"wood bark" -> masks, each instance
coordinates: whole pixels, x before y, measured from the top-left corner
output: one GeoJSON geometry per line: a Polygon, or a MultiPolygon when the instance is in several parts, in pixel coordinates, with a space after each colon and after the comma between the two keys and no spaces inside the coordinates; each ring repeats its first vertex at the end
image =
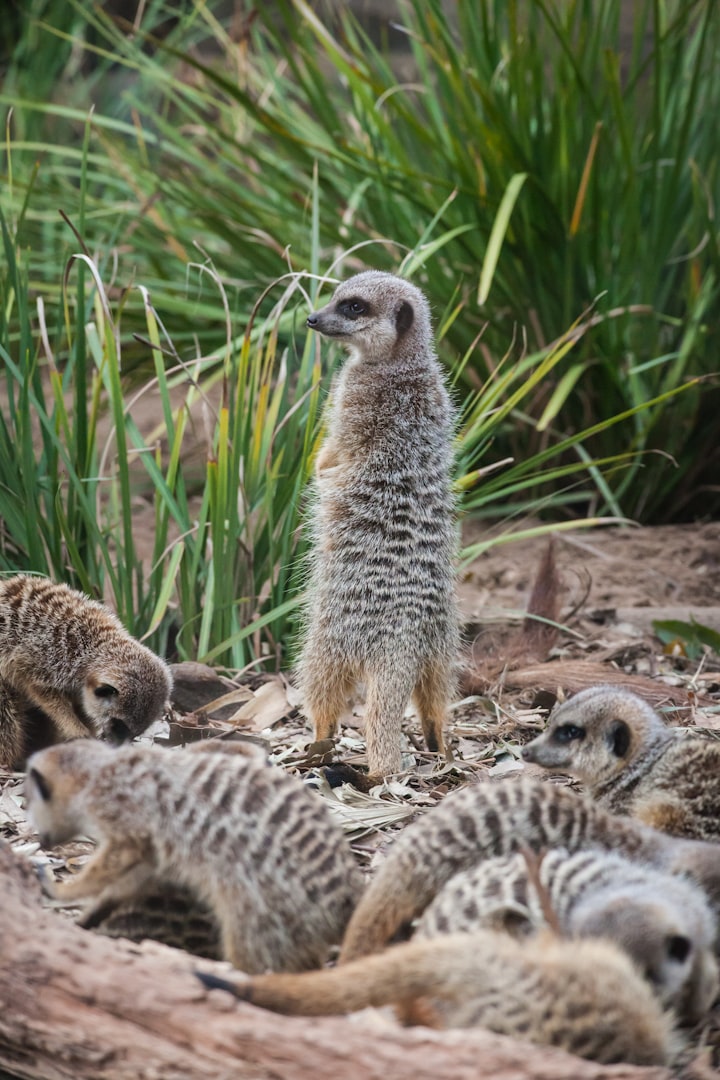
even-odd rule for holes
{"type": "Polygon", "coordinates": [[[600,1066],[551,1049],[536,1047],[480,1030],[469,1032],[398,1028],[374,1014],[314,1019],[283,1017],[234,1000],[222,991],[206,991],[193,975],[194,966],[225,972],[227,965],[214,965],[150,942],[141,946],[85,932],[54,911],[42,909],[39,888],[31,867],[0,844],[0,956],[0,1069],[27,1080],[311,1080],[437,1080],[441,1077],[470,1080],[668,1080],[667,1070],[600,1066]]]}

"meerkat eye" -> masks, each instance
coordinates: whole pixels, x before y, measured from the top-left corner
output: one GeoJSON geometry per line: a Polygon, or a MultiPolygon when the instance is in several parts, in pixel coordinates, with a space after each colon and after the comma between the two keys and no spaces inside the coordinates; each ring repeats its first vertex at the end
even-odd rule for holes
{"type": "Polygon", "coordinates": [[[667,941],[667,951],[669,958],[679,963],[684,963],[687,959],[691,950],[691,943],[689,939],[683,935],[671,935],[667,941]]]}
{"type": "Polygon", "coordinates": [[[354,298],[344,301],[339,304],[339,309],[340,313],[351,319],[357,318],[361,315],[366,313],[368,309],[367,303],[358,298],[354,298]]]}
{"type": "Polygon", "coordinates": [[[95,696],[100,699],[106,699],[117,696],[118,692],[116,688],[109,684],[101,684],[94,689],[95,696]]]}
{"type": "Polygon", "coordinates": [[[30,769],[29,778],[34,785],[41,799],[46,802],[51,798],[51,791],[50,786],[45,778],[35,767],[30,769]]]}
{"type": "Polygon", "coordinates": [[[566,724],[557,728],[553,736],[556,741],[563,743],[574,741],[581,741],[585,736],[585,730],[578,726],[571,724],[566,724]]]}

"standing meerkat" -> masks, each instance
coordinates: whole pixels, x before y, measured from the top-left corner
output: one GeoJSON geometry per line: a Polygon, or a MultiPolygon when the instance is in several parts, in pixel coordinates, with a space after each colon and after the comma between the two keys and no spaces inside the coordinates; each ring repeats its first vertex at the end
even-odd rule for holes
{"type": "Polygon", "coordinates": [[[396,1004],[403,1020],[456,1028],[482,1026],[494,1032],[558,1047],[602,1063],[669,1064],[676,1050],[671,1021],[627,956],[609,941],[562,942],[549,937],[520,942],[504,934],[480,931],[406,943],[340,967],[297,975],[269,975],[229,981],[204,973],[196,973],[205,986],[227,990],[239,998],[285,1014],[316,1015],[346,1013],[370,1006],[396,1004]]]}
{"type": "Polygon", "coordinates": [[[92,899],[83,922],[92,927],[120,903],[153,891],[166,882],[186,889],[210,909],[218,923],[223,957],[248,972],[272,969],[295,971],[322,964],[331,945],[339,941],[362,887],[362,877],[343,834],[325,803],[295,778],[268,763],[261,751],[244,746],[225,752],[201,745],[198,750],[171,752],[160,748],[127,746],[115,749],[89,739],[47,748],[29,759],[26,786],[29,816],[46,847],[82,834],[99,841],[99,847],[77,876],[55,887],[56,898],[66,901],[92,899]]]}
{"type": "Polygon", "coordinates": [[[677,873],[686,873],[706,890],[712,904],[720,904],[720,845],[673,838],[630,819],[612,815],[603,808],[563,787],[525,779],[513,782],[472,784],[443,798],[443,802],[403,829],[364,893],[348,925],[341,952],[341,962],[378,951],[422,913],[450,878],[490,857],[511,854],[524,848],[537,853],[551,847],[562,847],[572,853],[587,847],[616,850],[677,873]]]}
{"type": "Polygon", "coordinates": [[[314,541],[304,643],[297,668],[306,712],[313,723],[316,739],[333,738],[349,693],[358,680],[366,682],[366,733],[369,773],[379,777],[401,770],[401,723],[408,700],[414,698],[428,749],[442,753],[444,720],[455,682],[453,673],[459,642],[454,566],[457,539],[451,478],[455,416],[433,345],[429,304],[418,288],[391,274],[367,271],[338,286],[329,305],[307,317],[307,326],[340,341],[350,354],[333,387],[327,434],[317,459],[314,541]]]}
{"type": "Polygon", "coordinates": [[[422,915],[414,937],[425,938],[451,933],[473,933],[479,929],[503,929],[519,939],[552,928],[563,938],[608,938],[623,949],[655,990],[664,1006],[673,1008],[683,1022],[696,1023],[707,1013],[718,991],[718,966],[714,951],[718,923],[702,890],[694,882],[608,850],[584,850],[571,855],[563,849],[553,849],[535,859],[524,853],[490,859],[451,878],[422,915]]]}
{"type": "Polygon", "coordinates": [[[38,709],[48,718],[58,739],[97,736],[117,743],[141,733],[168,708],[172,683],[169,668],[160,658],[132,637],[107,607],[66,586],[29,574],[0,579],[0,763],[10,766],[18,764],[28,752],[29,734],[28,713],[38,709]]]}
{"type": "Polygon", "coordinates": [[[720,743],[698,737],[685,736],[664,724],[648,703],[629,691],[611,686],[598,686],[582,691],[554,709],[544,732],[522,749],[524,760],[576,777],[586,786],[594,799],[614,813],[630,815],[653,827],[674,835],[716,841],[720,841],[720,743]]]}

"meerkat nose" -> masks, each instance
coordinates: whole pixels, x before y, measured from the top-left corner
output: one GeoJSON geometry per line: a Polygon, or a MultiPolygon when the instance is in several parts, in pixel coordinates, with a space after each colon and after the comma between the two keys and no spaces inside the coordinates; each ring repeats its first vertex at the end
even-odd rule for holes
{"type": "Polygon", "coordinates": [[[529,744],[521,748],[521,756],[525,761],[529,762],[533,762],[536,760],[535,751],[532,746],[532,744],[529,744]]]}
{"type": "Polygon", "coordinates": [[[307,317],[306,324],[307,326],[314,329],[318,323],[318,316],[316,313],[312,313],[307,317]]]}

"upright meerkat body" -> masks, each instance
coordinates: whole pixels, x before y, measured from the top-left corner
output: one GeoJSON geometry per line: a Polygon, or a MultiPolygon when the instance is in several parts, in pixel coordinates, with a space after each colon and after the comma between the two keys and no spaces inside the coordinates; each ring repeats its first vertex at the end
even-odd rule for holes
{"type": "Polygon", "coordinates": [[[400,729],[408,698],[414,697],[428,748],[442,751],[444,718],[452,692],[459,637],[454,590],[455,522],[451,478],[454,413],[433,348],[429,306],[421,291],[398,277],[373,271],[360,274],[339,286],[328,306],[308,317],[308,326],[342,342],[351,352],[334,386],[326,438],[317,460],[317,499],[314,521],[314,546],[305,639],[297,669],[307,711],[318,739],[333,737],[349,692],[358,680],[365,680],[367,692],[366,733],[369,772],[380,777],[401,768],[400,729]]]}
{"type": "Polygon", "coordinates": [[[720,743],[695,737],[684,737],[665,724],[642,698],[625,690],[610,686],[598,686],[584,690],[556,708],[550,716],[546,730],[523,749],[523,758],[547,768],[568,773],[583,782],[596,800],[615,813],[628,814],[655,828],[676,835],[716,841],[720,840],[720,743]]]}
{"type": "Polygon", "coordinates": [[[431,903],[420,920],[414,937],[421,938],[488,928],[504,929],[519,938],[553,928],[564,938],[604,937],[612,940],[628,954],[666,1006],[672,1006],[683,1021],[694,1024],[706,1014],[718,991],[718,967],[714,952],[717,924],[704,893],[693,882],[614,852],[588,849],[571,855],[563,849],[554,849],[532,861],[523,853],[488,860],[451,878],[431,903]]]}
{"type": "Polygon", "coordinates": [[[85,740],[52,747],[30,758],[27,785],[29,813],[44,845],[59,843],[80,834],[99,840],[100,846],[79,875],[55,888],[58,898],[68,900],[94,898],[84,923],[95,926],[117,904],[154,890],[164,882],[185,888],[212,911],[219,925],[223,956],[250,973],[275,968],[292,972],[321,964],[330,946],[339,940],[362,887],[362,878],[342,832],[324,802],[293,777],[268,764],[261,752],[225,753],[210,750],[171,752],[157,748],[131,747],[116,749],[85,740]]]}
{"type": "Polygon", "coordinates": [[[169,701],[172,682],[167,664],[129,635],[118,619],[103,605],[66,586],[38,577],[20,575],[0,580],[0,763],[17,764],[27,752],[27,715],[35,707],[47,716],[60,739],[94,736],[119,742],[140,733],[161,716],[169,701]]]}
{"type": "Polygon", "coordinates": [[[341,961],[378,951],[425,909],[450,878],[492,856],[507,855],[524,848],[537,852],[559,846],[573,853],[587,847],[617,850],[677,873],[687,873],[706,890],[712,903],[720,903],[720,845],[672,838],[625,817],[617,817],[567,789],[537,781],[473,784],[445,797],[443,802],[403,829],[361,899],[351,919],[342,946],[341,961]]]}
{"type": "Polygon", "coordinates": [[[268,975],[230,982],[198,972],[205,986],[226,989],[236,996],[260,1006],[287,1014],[318,1015],[350,1012],[364,1007],[397,1003],[406,1019],[431,1016],[435,1026],[464,1028],[480,1025],[496,1032],[563,1048],[575,1054],[605,1063],[668,1064],[675,1049],[670,1021],[628,958],[609,941],[566,942],[536,939],[522,943],[502,934],[480,931],[397,945],[376,956],[366,957],[338,968],[298,975],[268,975]]]}

